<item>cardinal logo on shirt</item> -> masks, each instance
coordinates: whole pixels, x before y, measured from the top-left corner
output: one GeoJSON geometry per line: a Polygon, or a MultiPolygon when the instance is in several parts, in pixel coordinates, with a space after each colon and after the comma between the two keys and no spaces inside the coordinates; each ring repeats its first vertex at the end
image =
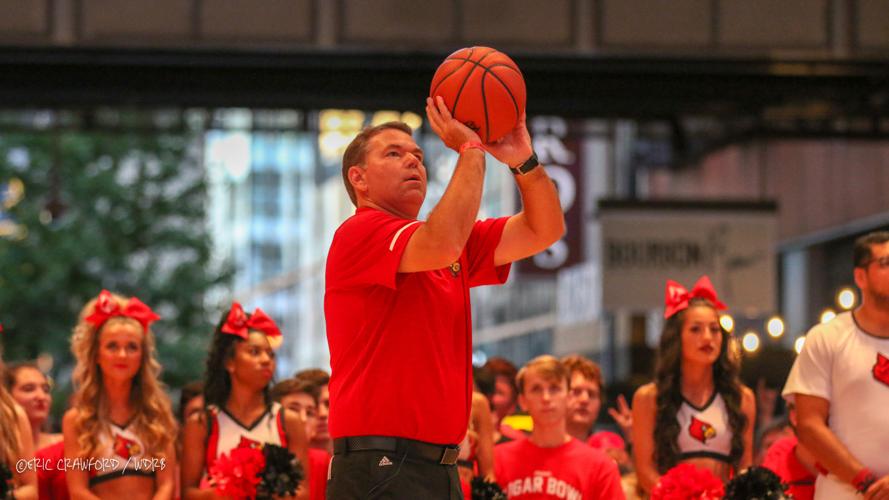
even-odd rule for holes
{"type": "Polygon", "coordinates": [[[707,440],[716,437],[716,431],[711,424],[698,419],[693,416],[690,423],[688,430],[691,437],[705,444],[707,440]]]}
{"type": "Polygon", "coordinates": [[[263,444],[259,442],[242,435],[238,444],[236,448],[244,448],[261,449],[263,444]]]}
{"type": "Polygon", "coordinates": [[[115,434],[113,450],[116,455],[128,460],[132,456],[139,455],[141,452],[141,448],[138,443],[119,434],[115,434]]]}
{"type": "Polygon", "coordinates": [[[461,269],[461,266],[459,262],[460,261],[452,263],[449,267],[450,271],[453,277],[457,277],[461,269]]]}
{"type": "Polygon", "coordinates": [[[889,385],[889,358],[877,352],[877,359],[875,364],[873,367],[872,372],[874,379],[884,384],[889,385]]]}

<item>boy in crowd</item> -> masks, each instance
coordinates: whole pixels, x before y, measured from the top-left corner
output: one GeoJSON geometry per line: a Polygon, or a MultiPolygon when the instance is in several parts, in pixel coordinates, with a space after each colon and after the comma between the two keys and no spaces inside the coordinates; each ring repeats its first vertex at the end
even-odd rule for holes
{"type": "Polygon", "coordinates": [[[501,444],[495,447],[495,477],[510,499],[561,499],[574,498],[611,500],[624,498],[617,466],[607,455],[573,438],[566,430],[569,371],[557,358],[545,355],[533,359],[520,370],[517,376],[518,402],[532,417],[533,431],[528,438],[501,444]]]}
{"type": "MultiPolygon", "coordinates": [[[[318,400],[318,388],[313,381],[306,379],[291,378],[282,381],[273,386],[271,393],[272,400],[279,403],[289,411],[295,412],[305,423],[307,438],[311,441],[317,428],[318,400]]],[[[327,472],[330,459],[330,455],[328,451],[310,446],[308,451],[310,464],[309,489],[309,500],[324,500],[326,496],[327,472]]]]}
{"type": "Polygon", "coordinates": [[[309,383],[313,386],[312,392],[315,396],[317,407],[317,411],[315,419],[313,432],[309,434],[310,440],[310,448],[322,449],[330,453],[332,452],[332,441],[329,434],[328,426],[328,422],[330,403],[328,385],[329,387],[330,376],[328,372],[318,368],[309,368],[296,373],[293,377],[298,380],[303,380],[309,383]]]}

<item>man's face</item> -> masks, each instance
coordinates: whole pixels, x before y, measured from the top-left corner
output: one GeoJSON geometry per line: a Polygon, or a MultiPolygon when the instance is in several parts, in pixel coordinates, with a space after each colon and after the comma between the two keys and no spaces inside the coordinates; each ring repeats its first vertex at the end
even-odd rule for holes
{"type": "Polygon", "coordinates": [[[571,373],[570,382],[570,388],[568,398],[568,414],[567,418],[569,424],[581,425],[588,429],[592,428],[598,416],[601,405],[600,389],[597,383],[586,377],[579,371],[575,371],[571,373]]]}
{"type": "Polygon", "coordinates": [[[495,380],[495,389],[491,401],[498,422],[515,411],[516,396],[511,384],[506,376],[498,375],[495,380]]]}
{"type": "Polygon", "coordinates": [[[567,380],[559,380],[541,375],[538,370],[530,369],[525,376],[523,392],[519,397],[519,401],[522,406],[531,416],[535,426],[550,426],[564,424],[567,413],[567,403],[568,397],[567,380]]]}
{"type": "Polygon", "coordinates": [[[856,268],[854,274],[856,283],[863,293],[873,304],[882,309],[889,309],[889,242],[879,244],[870,245],[871,253],[871,258],[867,265],[863,267],[856,268]]]}
{"type": "Polygon", "coordinates": [[[280,402],[282,406],[299,415],[306,423],[307,438],[311,439],[315,431],[318,409],[315,399],[310,394],[303,392],[294,392],[281,397],[280,402]]]}
{"type": "Polygon", "coordinates": [[[350,179],[359,198],[401,217],[415,218],[425,198],[427,182],[426,171],[423,161],[423,152],[410,135],[398,129],[387,129],[372,137],[367,143],[365,161],[363,167],[359,166],[350,168],[350,179]]]}

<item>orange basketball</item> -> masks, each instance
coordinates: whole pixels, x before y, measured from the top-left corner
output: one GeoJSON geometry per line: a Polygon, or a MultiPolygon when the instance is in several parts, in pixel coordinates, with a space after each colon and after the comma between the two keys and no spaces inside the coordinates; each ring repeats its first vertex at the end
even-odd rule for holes
{"type": "Polygon", "coordinates": [[[488,143],[496,141],[511,131],[516,125],[520,116],[525,111],[526,99],[526,88],[522,74],[517,65],[505,54],[489,47],[470,47],[461,49],[448,56],[434,74],[430,88],[430,97],[441,96],[453,116],[476,132],[484,143],[488,143]]]}

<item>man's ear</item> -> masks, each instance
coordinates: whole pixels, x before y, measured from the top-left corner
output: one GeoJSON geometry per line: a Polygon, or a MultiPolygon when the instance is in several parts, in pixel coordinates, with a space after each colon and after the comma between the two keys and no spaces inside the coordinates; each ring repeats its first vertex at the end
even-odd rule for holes
{"type": "Polygon", "coordinates": [[[853,274],[854,280],[858,288],[863,291],[865,289],[867,281],[866,276],[867,269],[862,267],[854,267],[853,274]]]}
{"type": "Polygon", "coordinates": [[[350,166],[347,174],[349,181],[356,193],[360,192],[365,194],[367,190],[367,185],[365,177],[365,169],[358,165],[350,166]]]}

